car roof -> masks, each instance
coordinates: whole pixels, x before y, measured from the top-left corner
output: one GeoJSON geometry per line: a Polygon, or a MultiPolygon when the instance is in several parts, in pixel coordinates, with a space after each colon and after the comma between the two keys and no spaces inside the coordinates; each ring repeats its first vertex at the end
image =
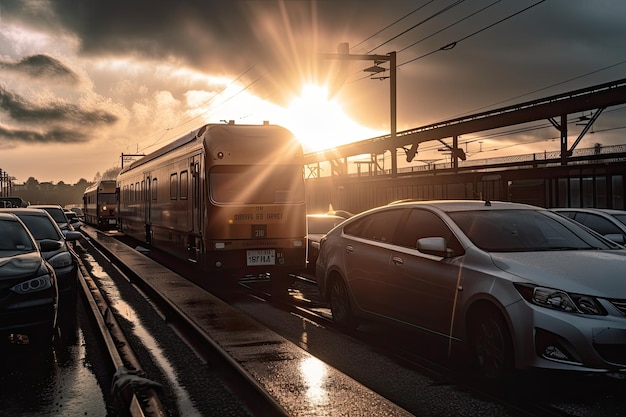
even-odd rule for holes
{"type": "Polygon", "coordinates": [[[623,210],[611,209],[589,208],[554,208],[550,210],[557,211],[572,211],[588,213],[613,214],[626,214],[626,211],[623,210]]]}
{"type": "Polygon", "coordinates": [[[0,219],[3,220],[7,220],[18,221],[19,219],[12,213],[3,211],[1,212],[0,213],[0,219]]]}
{"type": "Polygon", "coordinates": [[[308,219],[309,218],[313,217],[314,218],[331,218],[342,219],[346,220],[344,219],[346,218],[338,215],[326,213],[313,213],[311,214],[307,214],[308,219]]]}
{"type": "Polygon", "coordinates": [[[50,204],[36,204],[34,205],[30,205],[27,207],[32,208],[42,208],[40,209],[48,208],[52,208],[59,209],[63,210],[62,206],[58,205],[50,204]]]}
{"type": "Polygon", "coordinates": [[[521,203],[517,203],[497,201],[477,200],[433,200],[429,201],[415,201],[395,202],[387,206],[400,207],[422,207],[426,206],[430,207],[434,207],[446,212],[472,211],[479,210],[510,210],[514,209],[535,210],[546,210],[544,208],[521,203]]]}
{"type": "Polygon", "coordinates": [[[18,213],[22,213],[30,215],[34,215],[43,216],[49,217],[49,215],[45,210],[37,208],[32,208],[34,207],[30,206],[27,208],[0,208],[0,212],[18,213]]]}

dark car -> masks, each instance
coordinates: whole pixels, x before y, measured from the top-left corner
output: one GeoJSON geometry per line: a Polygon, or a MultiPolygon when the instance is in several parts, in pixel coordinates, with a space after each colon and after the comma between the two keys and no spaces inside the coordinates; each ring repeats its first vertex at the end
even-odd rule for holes
{"type": "Polygon", "coordinates": [[[30,205],[27,207],[32,208],[42,209],[47,211],[57,224],[63,233],[73,230],[73,228],[70,223],[65,214],[65,210],[59,205],[30,205]]]}
{"type": "Polygon", "coordinates": [[[345,217],[332,214],[307,214],[307,266],[306,271],[312,274],[315,274],[315,264],[317,260],[320,245],[319,244],[321,238],[328,232],[346,219],[345,217]]]}
{"type": "Polygon", "coordinates": [[[626,249],[594,232],[547,209],[522,204],[463,200],[396,203],[372,209],[346,220],[323,237],[316,267],[316,277],[321,295],[329,300],[333,318],[340,326],[353,327],[366,318],[403,326],[407,330],[430,335],[427,339],[469,358],[477,373],[488,378],[504,378],[519,370],[538,368],[585,373],[626,374],[626,249]]]}
{"type": "Polygon", "coordinates": [[[0,209],[0,212],[7,212],[15,214],[27,227],[37,242],[41,245],[46,242],[45,248],[40,249],[45,258],[55,270],[60,296],[67,294],[75,295],[77,290],[78,276],[78,263],[76,255],[69,247],[67,242],[77,240],[81,238],[82,234],[76,231],[69,231],[63,234],[58,226],[47,211],[41,209],[25,208],[16,208],[12,209],[0,209]]]}
{"type": "Polygon", "coordinates": [[[553,211],[566,216],[586,226],[609,239],[617,243],[624,245],[626,242],[626,211],[610,209],[582,208],[554,208],[553,211]]]}
{"type": "Polygon", "coordinates": [[[70,210],[74,212],[78,217],[81,222],[84,222],[85,220],[85,216],[82,208],[78,207],[72,207],[70,210]]]}
{"type": "Polygon", "coordinates": [[[69,223],[72,227],[75,230],[79,230],[82,226],[82,222],[79,218],[76,212],[75,212],[71,210],[64,210],[64,212],[69,223]]]}
{"type": "MultiPolygon", "coordinates": [[[[54,270],[41,253],[35,240],[25,225],[14,214],[0,212],[0,336],[3,343],[15,343],[26,344],[36,342],[51,342],[56,328],[58,297],[58,292],[56,278],[54,270]]],[[[52,243],[43,242],[42,249],[46,251],[52,243]]]]}

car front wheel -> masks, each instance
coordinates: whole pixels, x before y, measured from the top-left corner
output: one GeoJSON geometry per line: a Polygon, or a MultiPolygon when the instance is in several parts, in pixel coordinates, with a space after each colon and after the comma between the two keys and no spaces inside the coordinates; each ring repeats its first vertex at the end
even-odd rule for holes
{"type": "Polygon", "coordinates": [[[500,380],[504,379],[512,373],[514,365],[513,348],[510,332],[503,316],[496,308],[483,306],[474,311],[471,315],[469,323],[469,338],[470,348],[474,361],[475,369],[479,376],[492,380],[500,380]]]}
{"type": "Polygon", "coordinates": [[[356,328],[357,322],[352,311],[350,297],[347,288],[342,278],[336,277],[331,281],[330,288],[330,306],[334,321],[338,325],[345,328],[356,328]]]}

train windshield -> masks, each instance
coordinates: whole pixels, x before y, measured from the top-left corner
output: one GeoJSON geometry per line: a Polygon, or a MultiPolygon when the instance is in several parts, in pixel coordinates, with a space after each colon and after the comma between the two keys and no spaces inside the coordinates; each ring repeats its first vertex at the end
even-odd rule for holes
{"type": "Polygon", "coordinates": [[[302,166],[298,165],[280,165],[276,166],[260,165],[250,166],[214,166],[209,173],[209,183],[212,202],[220,204],[299,204],[304,202],[304,190],[302,166]]]}
{"type": "Polygon", "coordinates": [[[112,193],[100,193],[102,194],[98,194],[98,203],[101,204],[116,204],[116,194],[112,193]]]}

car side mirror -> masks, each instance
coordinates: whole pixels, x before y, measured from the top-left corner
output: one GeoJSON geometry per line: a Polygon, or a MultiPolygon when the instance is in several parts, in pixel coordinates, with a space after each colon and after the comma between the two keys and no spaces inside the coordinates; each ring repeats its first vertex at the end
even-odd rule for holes
{"type": "Polygon", "coordinates": [[[81,233],[77,231],[63,231],[63,235],[64,235],[66,241],[73,241],[78,240],[82,237],[82,233],[81,233]]]}
{"type": "Polygon", "coordinates": [[[417,240],[417,249],[423,253],[442,257],[447,258],[452,256],[452,251],[447,249],[447,244],[446,240],[442,237],[428,237],[417,240]]]}
{"type": "Polygon", "coordinates": [[[41,252],[50,252],[55,251],[61,248],[62,243],[58,241],[49,239],[44,239],[39,242],[39,247],[41,252]]]}

